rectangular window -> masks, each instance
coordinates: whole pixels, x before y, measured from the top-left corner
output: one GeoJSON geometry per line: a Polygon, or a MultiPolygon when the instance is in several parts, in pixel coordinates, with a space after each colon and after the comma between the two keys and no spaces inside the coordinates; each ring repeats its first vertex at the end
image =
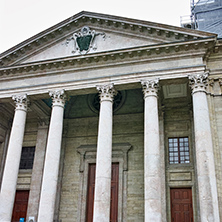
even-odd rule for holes
{"type": "Polygon", "coordinates": [[[23,147],[22,150],[21,158],[20,163],[20,169],[32,169],[33,167],[34,155],[35,151],[35,147],[23,147]]]}
{"type": "Polygon", "coordinates": [[[188,137],[181,137],[177,138],[170,138],[168,139],[169,151],[169,163],[171,164],[188,163],[190,162],[189,147],[188,137]]]}

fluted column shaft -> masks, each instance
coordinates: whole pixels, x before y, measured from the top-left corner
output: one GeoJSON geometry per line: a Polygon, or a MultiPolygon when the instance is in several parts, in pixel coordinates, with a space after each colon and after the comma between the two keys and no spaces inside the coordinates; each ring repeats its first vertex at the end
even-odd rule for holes
{"type": "Polygon", "coordinates": [[[113,102],[113,98],[115,94],[115,89],[114,91],[113,85],[107,85],[103,86],[98,86],[97,88],[100,94],[100,105],[99,124],[98,135],[97,148],[96,169],[95,190],[94,203],[94,207],[93,222],[110,222],[110,201],[111,179],[111,175],[112,153],[112,133],[113,111],[112,106],[113,102]]]}
{"type": "Polygon", "coordinates": [[[206,91],[207,78],[207,74],[201,74],[199,75],[191,76],[189,77],[192,90],[193,106],[194,123],[195,139],[196,161],[197,165],[197,170],[198,186],[199,194],[200,212],[201,222],[219,222],[218,198],[215,171],[214,159],[212,138],[211,131],[209,112],[206,91]]]}
{"type": "Polygon", "coordinates": [[[64,91],[62,89],[61,91],[49,92],[53,103],[50,123],[48,136],[46,152],[44,168],[42,184],[40,199],[39,208],[38,218],[38,222],[53,222],[54,210],[55,203],[56,197],[57,186],[59,166],[60,158],[61,144],[62,138],[63,122],[63,118],[65,99],[64,91]]]}
{"type": "Polygon", "coordinates": [[[21,96],[13,96],[13,100],[15,101],[16,107],[12,127],[10,137],[7,154],[5,165],[2,182],[0,197],[0,221],[9,222],[11,221],[12,212],[13,208],[16,189],[20,161],[24,134],[26,118],[27,110],[27,98],[26,94],[21,96]]]}
{"type": "Polygon", "coordinates": [[[145,101],[144,108],[144,188],[145,204],[144,208],[145,214],[145,222],[155,221],[156,222],[161,222],[161,182],[160,165],[161,167],[160,160],[161,160],[160,155],[160,141],[159,130],[158,107],[157,93],[158,87],[158,80],[147,80],[142,82],[143,89],[144,95],[144,103],[145,101]]]}

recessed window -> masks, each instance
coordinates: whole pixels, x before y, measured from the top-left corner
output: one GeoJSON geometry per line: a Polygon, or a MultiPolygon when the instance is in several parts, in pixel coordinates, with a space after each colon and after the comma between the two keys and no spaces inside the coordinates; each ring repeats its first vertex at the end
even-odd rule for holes
{"type": "Polygon", "coordinates": [[[170,138],[168,139],[169,153],[169,162],[170,164],[174,164],[189,163],[190,161],[189,148],[189,144],[188,137],[179,137],[175,138],[170,138]]]}
{"type": "Polygon", "coordinates": [[[20,163],[20,169],[32,169],[33,167],[34,155],[35,151],[35,147],[23,147],[22,150],[21,158],[20,163]]]}

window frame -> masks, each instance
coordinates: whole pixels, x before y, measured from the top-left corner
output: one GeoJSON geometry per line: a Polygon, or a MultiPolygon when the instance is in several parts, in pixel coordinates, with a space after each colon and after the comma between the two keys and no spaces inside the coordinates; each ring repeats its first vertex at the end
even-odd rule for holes
{"type": "Polygon", "coordinates": [[[35,153],[35,146],[25,146],[23,147],[22,148],[21,157],[20,159],[19,170],[32,170],[33,168],[35,153]],[[24,158],[23,154],[25,149],[33,149],[33,157],[31,158],[24,158]],[[27,163],[31,160],[32,162],[31,167],[29,167],[29,165],[27,163]],[[28,166],[23,166],[25,165],[25,162],[27,165],[28,166]]]}
{"type": "Polygon", "coordinates": [[[190,164],[191,162],[190,149],[189,138],[188,136],[185,136],[181,137],[168,137],[168,162],[170,165],[175,164],[190,164]],[[177,145],[176,148],[173,144],[173,146],[170,146],[170,143],[175,144],[175,141],[177,145]],[[188,143],[188,145],[181,146],[180,143],[184,143],[182,144],[188,143]],[[171,155],[169,154],[175,154],[176,152],[177,156],[171,155]],[[179,158],[178,159],[176,162],[175,157],[179,158]],[[181,155],[182,151],[184,153],[184,155],[181,155]],[[172,160],[171,161],[171,156],[174,159],[172,160]],[[185,154],[187,151],[188,153],[188,155],[185,154]],[[170,149],[173,149],[173,151],[170,151],[170,149]],[[179,141],[182,139],[184,141],[179,141]],[[174,149],[177,148],[177,151],[174,149]],[[185,158],[190,157],[187,159],[185,158]],[[169,141],[172,140],[174,141],[169,141]],[[183,151],[182,149],[183,147],[183,151]],[[185,159],[182,159],[183,158],[185,159]]]}

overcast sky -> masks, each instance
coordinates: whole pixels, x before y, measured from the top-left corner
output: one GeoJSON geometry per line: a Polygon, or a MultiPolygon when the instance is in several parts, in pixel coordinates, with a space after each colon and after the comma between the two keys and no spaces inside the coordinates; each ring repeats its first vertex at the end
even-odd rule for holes
{"type": "Polygon", "coordinates": [[[180,26],[180,16],[189,15],[190,13],[190,0],[102,0],[36,0],[0,0],[0,53],[1,53],[34,35],[60,22],[81,11],[87,11],[120,16],[131,18],[138,19],[167,24],[171,25],[180,26]]]}

